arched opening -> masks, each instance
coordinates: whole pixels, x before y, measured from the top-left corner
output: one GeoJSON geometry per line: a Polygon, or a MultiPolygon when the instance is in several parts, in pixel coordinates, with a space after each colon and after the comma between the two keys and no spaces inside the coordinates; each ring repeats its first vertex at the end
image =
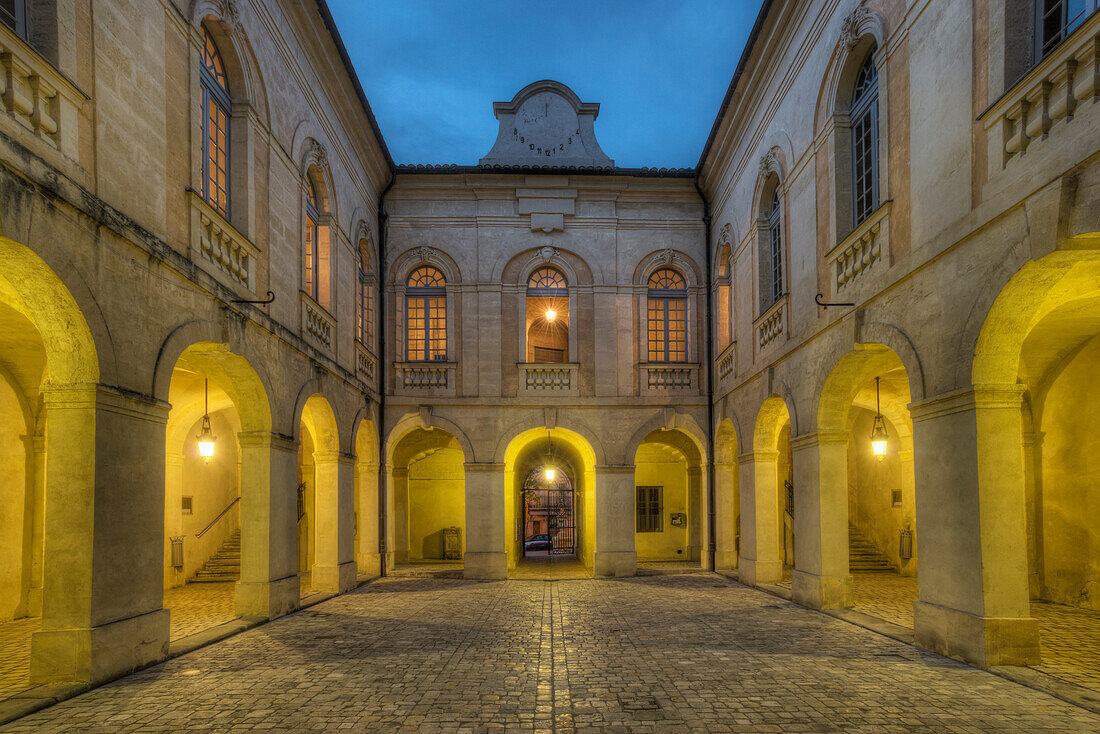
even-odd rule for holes
{"type": "Polygon", "coordinates": [[[981,555],[983,573],[1001,581],[998,594],[1015,605],[1017,616],[1037,619],[1043,671],[1100,691],[1100,667],[1089,643],[1100,635],[1100,467],[1094,459],[1100,452],[1100,393],[1095,376],[1100,373],[1100,257],[1095,250],[1057,252],[1025,265],[1000,292],[984,322],[976,348],[972,377],[976,394],[996,390],[1005,397],[977,417],[977,458],[982,516],[998,516],[1000,532],[981,555]]]}
{"type": "Polygon", "coordinates": [[[595,551],[595,456],[588,442],[580,435],[567,429],[557,427],[530,429],[516,436],[505,449],[505,522],[507,566],[511,575],[544,574],[552,563],[554,575],[567,574],[591,576],[595,551]],[[540,550],[549,544],[545,556],[540,550]],[[545,527],[546,533],[534,532],[545,527]]]}
{"type": "Polygon", "coordinates": [[[714,570],[729,570],[737,568],[737,561],[740,549],[740,480],[738,470],[738,454],[736,430],[731,420],[725,419],[720,422],[715,435],[714,447],[715,455],[714,459],[715,509],[715,551],[714,570]]]}
{"type": "Polygon", "coordinates": [[[852,604],[860,611],[910,629],[914,627],[913,604],[917,599],[917,529],[912,421],[907,407],[911,401],[909,375],[897,354],[881,344],[862,344],[839,360],[824,384],[818,415],[818,444],[820,472],[820,508],[822,532],[820,559],[808,559],[807,572],[827,578],[839,578],[845,589],[843,595],[822,601],[825,606],[852,604]],[[846,592],[850,577],[852,594],[846,592]]]}
{"type": "Polygon", "coordinates": [[[303,291],[324,309],[331,309],[332,291],[331,220],[330,203],[324,175],[317,166],[310,166],[305,175],[305,209],[303,243],[304,264],[303,269],[303,291]]]}
{"type": "Polygon", "coordinates": [[[342,531],[341,525],[351,523],[350,508],[342,508],[341,476],[343,459],[336,419],[330,404],[320,393],[310,395],[302,409],[299,426],[297,506],[297,564],[302,598],[314,592],[340,591],[347,587],[346,580],[340,577],[349,555],[341,546],[354,535],[342,531]]]}
{"type": "Polygon", "coordinates": [[[166,428],[165,469],[164,607],[170,610],[171,639],[181,638],[235,618],[235,589],[241,578],[242,538],[242,495],[247,482],[264,481],[257,477],[246,477],[240,434],[271,431],[265,392],[248,363],[220,344],[206,342],[191,345],[180,355],[171,373],[168,396],[171,407],[166,428]]]}
{"type": "Polygon", "coordinates": [[[763,183],[757,223],[758,251],[758,276],[759,316],[763,314],[782,298],[786,291],[785,280],[785,257],[783,204],[781,196],[780,178],[776,173],[770,173],[763,183]]]}
{"type": "Polygon", "coordinates": [[[448,571],[461,571],[467,542],[466,531],[466,517],[465,454],[459,441],[449,432],[439,427],[416,428],[403,435],[391,450],[388,488],[392,496],[392,513],[394,520],[392,542],[396,573],[416,572],[420,569],[441,568],[448,571]]]}
{"type": "Polygon", "coordinates": [[[650,433],[640,444],[634,456],[635,472],[635,545],[639,570],[670,569],[672,564],[698,568],[702,560],[702,551],[705,546],[706,514],[704,470],[700,451],[688,435],[678,430],[659,429],[650,433]]]}
{"type": "Polygon", "coordinates": [[[568,290],[566,278],[558,269],[544,265],[535,270],[528,278],[526,297],[526,327],[527,361],[531,363],[564,363],[569,361],[569,329],[570,319],[568,290]]]}
{"type": "MultiPolygon", "coordinates": [[[[87,588],[89,596],[99,590],[91,566],[94,526],[89,507],[95,499],[97,385],[100,377],[97,351],[83,314],[64,284],[45,262],[23,245],[0,236],[0,372],[0,514],[0,635],[5,641],[5,654],[0,657],[0,677],[5,693],[12,694],[31,685],[32,636],[40,630],[53,635],[53,645],[45,645],[40,656],[35,642],[35,678],[79,678],[81,666],[89,666],[91,652],[79,647],[79,635],[96,624],[90,598],[73,603],[72,588],[87,588]]],[[[134,609],[136,604],[128,597],[119,608],[134,609]]]]}

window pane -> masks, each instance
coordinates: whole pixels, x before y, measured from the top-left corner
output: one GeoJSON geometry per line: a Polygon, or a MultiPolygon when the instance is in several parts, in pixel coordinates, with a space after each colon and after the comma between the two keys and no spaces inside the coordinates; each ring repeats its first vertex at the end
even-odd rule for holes
{"type": "Polygon", "coordinates": [[[426,298],[409,297],[407,301],[407,360],[412,361],[422,361],[426,359],[426,298]]]}
{"type": "Polygon", "coordinates": [[[307,294],[316,299],[317,295],[316,261],[317,253],[317,223],[307,216],[306,233],[306,255],[305,285],[307,294]]]}
{"type": "Polygon", "coordinates": [[[23,30],[20,23],[22,12],[22,0],[0,0],[0,21],[17,33],[23,35],[23,30]]]}
{"type": "Polygon", "coordinates": [[[648,303],[648,362],[659,362],[666,361],[665,354],[666,337],[665,318],[665,299],[649,298],[648,303]]]}
{"type": "Polygon", "coordinates": [[[428,360],[446,360],[446,301],[445,297],[436,296],[429,299],[430,319],[430,339],[428,360]]]}
{"type": "Polygon", "coordinates": [[[686,304],[684,299],[667,299],[667,334],[666,361],[675,362],[686,361],[686,304]]]}

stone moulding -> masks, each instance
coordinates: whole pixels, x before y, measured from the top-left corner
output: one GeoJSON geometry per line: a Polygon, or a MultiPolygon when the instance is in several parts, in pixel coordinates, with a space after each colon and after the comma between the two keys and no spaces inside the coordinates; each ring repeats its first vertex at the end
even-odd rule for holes
{"type": "Polygon", "coordinates": [[[574,396],[579,394],[578,383],[579,363],[519,363],[517,367],[519,374],[518,383],[522,394],[574,396]]]}
{"type": "Polygon", "coordinates": [[[73,159],[77,159],[77,115],[87,97],[65,76],[44,59],[29,45],[4,24],[0,24],[0,103],[8,114],[51,146],[73,159]]]}
{"type": "Polygon", "coordinates": [[[784,295],[757,319],[755,326],[757,332],[759,348],[764,348],[786,332],[787,295],[784,295]]]}
{"type": "Polygon", "coordinates": [[[300,290],[300,297],[302,309],[302,330],[308,341],[326,352],[334,352],[334,339],[336,323],[334,317],[308,295],[300,290]]]}
{"type": "Polygon", "coordinates": [[[1045,138],[1058,120],[1072,118],[1082,104],[1096,100],[1100,94],[1100,13],[1095,13],[1047,57],[1038,63],[979,117],[990,136],[991,145],[1001,145],[1001,167],[1015,157],[1024,153],[1033,141],[1045,138]],[[996,134],[999,129],[1001,136],[998,144],[996,134]]]}
{"type": "Polygon", "coordinates": [[[662,393],[670,391],[685,391],[697,389],[699,365],[694,363],[642,363],[640,367],[643,373],[643,384],[647,393],[662,393]]]}
{"type": "Polygon", "coordinates": [[[826,263],[833,269],[835,276],[835,286],[838,291],[852,282],[875,263],[889,253],[889,217],[892,201],[888,201],[883,204],[827,254],[826,263]]]}
{"type": "Polygon", "coordinates": [[[250,295],[255,295],[255,273],[259,250],[222,217],[196,192],[190,190],[191,222],[191,258],[222,283],[234,289],[250,295]]]}

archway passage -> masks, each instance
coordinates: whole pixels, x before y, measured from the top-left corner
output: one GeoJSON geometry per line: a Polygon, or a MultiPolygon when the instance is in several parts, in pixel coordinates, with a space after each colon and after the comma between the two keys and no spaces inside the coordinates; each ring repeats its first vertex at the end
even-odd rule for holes
{"type": "Polygon", "coordinates": [[[634,534],[639,573],[668,572],[702,568],[703,554],[706,545],[705,487],[701,454],[691,437],[681,431],[660,429],[652,432],[640,443],[635,455],[635,473],[634,534]]]}
{"type": "Polygon", "coordinates": [[[391,451],[389,480],[394,520],[392,540],[396,575],[461,575],[466,544],[466,505],[465,456],[459,441],[445,429],[434,427],[429,429],[417,428],[405,434],[391,451]]]}
{"type": "Polygon", "coordinates": [[[897,354],[882,344],[860,344],[839,361],[827,378],[819,404],[818,433],[821,532],[820,559],[808,558],[807,573],[825,579],[840,579],[839,589],[830,595],[828,581],[822,582],[822,603],[827,606],[853,606],[859,611],[909,629],[914,629],[914,602],[918,600],[915,483],[912,419],[908,407],[911,400],[908,373],[897,354]]]}
{"type": "Polygon", "coordinates": [[[572,485],[567,472],[551,461],[542,466],[532,469],[525,479],[522,490],[523,536],[522,554],[524,559],[550,559],[555,556],[575,556],[576,549],[575,538],[574,496],[572,485]]]}
{"type": "Polygon", "coordinates": [[[1024,266],[1003,289],[990,310],[977,345],[972,378],[975,386],[1002,385],[1019,397],[1019,412],[1006,410],[1001,425],[979,421],[978,442],[979,475],[987,485],[982,495],[983,514],[1000,509],[1023,535],[1010,547],[989,548],[982,564],[1002,572],[1012,569],[1021,597],[1026,593],[1030,615],[1039,623],[1040,670],[1100,693],[1100,460],[1100,331],[1100,253],[1094,250],[1056,252],[1024,266]],[[1000,466],[984,465],[983,457],[1023,457],[1010,475],[1000,466]],[[997,508],[990,503],[1000,497],[1016,498],[1012,508],[997,508]],[[1014,555],[1026,548],[1026,561],[1014,555]],[[1026,580],[1017,577],[1026,570],[1026,580]]]}

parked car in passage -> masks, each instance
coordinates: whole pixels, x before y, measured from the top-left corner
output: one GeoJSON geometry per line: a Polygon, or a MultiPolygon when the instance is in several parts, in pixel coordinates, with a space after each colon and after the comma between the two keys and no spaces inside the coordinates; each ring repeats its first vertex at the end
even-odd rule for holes
{"type": "Polygon", "coordinates": [[[524,542],[524,551],[548,551],[552,549],[552,542],[549,534],[538,534],[531,537],[524,542]]]}

